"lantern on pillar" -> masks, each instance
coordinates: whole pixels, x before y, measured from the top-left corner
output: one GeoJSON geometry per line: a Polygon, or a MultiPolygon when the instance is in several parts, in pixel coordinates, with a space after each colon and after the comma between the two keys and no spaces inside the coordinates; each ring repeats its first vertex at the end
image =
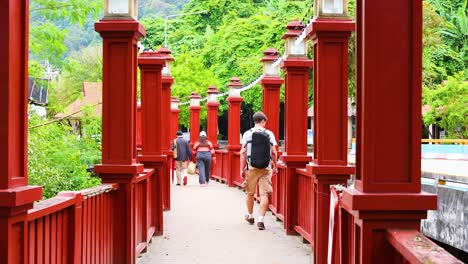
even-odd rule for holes
{"type": "Polygon", "coordinates": [[[240,88],[242,88],[242,83],[241,83],[239,78],[235,77],[231,78],[230,82],[228,86],[229,86],[229,97],[241,97],[240,92],[240,88]]]}
{"type": "Polygon", "coordinates": [[[217,88],[214,86],[210,86],[207,93],[208,95],[208,102],[218,102],[218,96],[219,92],[217,88]]]}
{"type": "Polygon", "coordinates": [[[162,75],[165,76],[171,76],[172,66],[174,59],[171,55],[171,52],[168,48],[164,47],[163,47],[158,50],[158,51],[161,56],[166,60],[166,64],[163,68],[162,71],[162,75]]]}
{"type": "Polygon", "coordinates": [[[285,53],[286,57],[307,57],[307,52],[308,42],[305,37],[299,37],[299,35],[305,27],[303,23],[297,20],[295,20],[288,24],[287,28],[288,32],[281,37],[285,40],[285,53]]]}
{"type": "Polygon", "coordinates": [[[104,0],[104,19],[133,19],[137,20],[138,16],[138,0],[104,0]]]}
{"type": "Polygon", "coordinates": [[[347,18],[348,16],[348,0],[314,0],[315,13],[314,16],[317,17],[321,18],[325,17],[340,18],[338,17],[347,18]]]}
{"type": "Polygon", "coordinates": [[[261,61],[263,64],[263,76],[266,77],[279,77],[280,75],[280,70],[279,65],[275,65],[274,62],[279,58],[279,54],[275,49],[271,48],[270,48],[264,52],[264,56],[261,61]]]}
{"type": "Polygon", "coordinates": [[[171,97],[171,109],[172,111],[179,110],[179,101],[177,97],[171,97]]]}
{"type": "Polygon", "coordinates": [[[190,97],[189,96],[190,100],[190,107],[199,107],[200,105],[201,99],[202,99],[200,95],[198,93],[194,92],[193,91],[190,97]]]}

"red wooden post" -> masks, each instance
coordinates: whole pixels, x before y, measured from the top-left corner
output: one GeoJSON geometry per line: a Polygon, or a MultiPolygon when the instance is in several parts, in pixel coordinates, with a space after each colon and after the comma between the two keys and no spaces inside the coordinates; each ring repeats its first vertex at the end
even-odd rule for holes
{"type": "Polygon", "coordinates": [[[314,20],[307,30],[314,43],[314,143],[314,162],[307,166],[307,170],[313,175],[314,187],[313,191],[314,199],[313,211],[314,215],[314,263],[326,263],[328,250],[330,203],[330,185],[339,184],[346,186],[350,175],[354,172],[354,166],[348,166],[347,126],[348,108],[348,44],[351,33],[355,28],[355,23],[349,19],[314,18],[314,20]]]}
{"type": "Polygon", "coordinates": [[[120,210],[114,210],[114,241],[114,263],[135,263],[135,213],[133,181],[139,173],[143,172],[143,165],[136,162],[136,109],[137,97],[136,93],[137,73],[137,41],[145,34],[145,30],[141,24],[134,20],[116,20],[105,18],[95,24],[95,29],[103,37],[103,106],[102,129],[102,164],[95,166],[95,172],[99,174],[104,183],[119,183],[119,189],[117,190],[115,204],[120,210]]]}
{"type": "Polygon", "coordinates": [[[42,198],[42,187],[28,186],[27,163],[27,149],[28,113],[27,109],[28,85],[28,49],[29,1],[23,0],[12,0],[3,2],[0,6],[0,62],[0,91],[2,95],[0,99],[0,235],[0,263],[26,263],[28,258],[28,243],[27,239],[28,227],[26,220],[27,210],[32,208],[34,202],[42,198]]]}
{"type": "Polygon", "coordinates": [[[162,235],[163,231],[163,179],[166,178],[166,169],[165,169],[167,158],[163,153],[164,151],[161,132],[163,130],[162,115],[162,76],[161,72],[166,60],[160,56],[155,52],[143,52],[138,59],[138,63],[141,75],[141,109],[142,125],[141,129],[142,145],[142,153],[137,159],[144,164],[146,168],[155,169],[156,172],[151,176],[151,221],[150,225],[152,229],[150,233],[157,235],[162,235]]]}
{"type": "Polygon", "coordinates": [[[208,95],[208,101],[206,104],[208,112],[207,115],[207,133],[208,139],[213,145],[213,147],[217,149],[219,147],[218,142],[218,111],[220,103],[218,102],[217,97],[219,92],[215,86],[210,86],[207,93],[208,95]]]}
{"type": "Polygon", "coordinates": [[[276,139],[279,141],[280,115],[280,90],[281,86],[285,81],[280,77],[279,68],[278,66],[274,66],[273,64],[279,57],[278,53],[274,48],[270,48],[264,52],[264,58],[260,61],[264,64],[263,77],[260,83],[263,88],[263,94],[262,109],[268,118],[268,121],[265,127],[270,130],[274,133],[276,139]]]}
{"type": "Polygon", "coordinates": [[[190,145],[192,148],[194,144],[198,141],[200,132],[200,114],[201,108],[200,103],[201,97],[198,93],[194,92],[193,91],[190,97],[190,108],[189,106],[190,114],[190,145]]]}
{"type": "Polygon", "coordinates": [[[179,129],[179,113],[181,112],[179,108],[179,102],[178,98],[173,96],[172,98],[171,96],[171,118],[170,125],[171,127],[170,132],[170,136],[175,138],[176,134],[176,133],[179,129]]]}
{"type": "Polygon", "coordinates": [[[405,0],[381,1],[357,0],[357,148],[355,189],[346,189],[343,194],[343,204],[354,217],[355,239],[356,250],[354,256],[358,263],[393,263],[394,251],[385,240],[384,229],[395,228],[406,228],[420,230],[420,219],[427,218],[427,210],[437,209],[437,196],[421,192],[421,108],[422,50],[422,2],[405,0]],[[398,137],[394,137],[394,131],[398,131],[398,137]]]}
{"type": "Polygon", "coordinates": [[[168,157],[165,169],[166,171],[163,178],[164,192],[164,210],[170,210],[171,202],[170,194],[171,174],[173,172],[172,167],[172,161],[173,153],[170,149],[171,138],[175,135],[170,135],[170,125],[169,127],[166,125],[170,123],[171,103],[171,88],[174,82],[174,78],[171,76],[172,64],[174,60],[169,49],[163,47],[158,50],[158,52],[166,61],[166,66],[162,70],[162,101],[161,105],[162,109],[162,124],[164,124],[161,131],[163,153],[168,157]]]}
{"type": "Polygon", "coordinates": [[[229,187],[233,187],[234,185],[233,181],[234,177],[234,173],[240,173],[240,168],[235,168],[231,167],[234,163],[234,159],[239,157],[234,155],[234,153],[239,152],[241,148],[240,141],[240,117],[241,105],[243,100],[238,89],[242,87],[242,84],[237,76],[230,79],[229,88],[229,96],[227,100],[229,104],[228,115],[228,144],[226,148],[228,152],[228,166],[229,166],[227,178],[227,183],[229,187]]]}
{"type": "Polygon", "coordinates": [[[141,102],[138,102],[137,105],[137,118],[136,116],[137,123],[136,142],[137,148],[137,152],[138,154],[140,150],[141,152],[142,144],[142,119],[141,106],[141,102]]]}
{"type": "Polygon", "coordinates": [[[285,91],[285,151],[281,158],[286,168],[286,176],[285,207],[284,224],[287,234],[295,234],[294,226],[295,226],[297,211],[297,186],[296,169],[305,167],[308,162],[313,159],[307,155],[308,95],[308,84],[309,72],[313,65],[313,61],[307,58],[307,46],[304,41],[298,45],[293,44],[304,26],[301,22],[295,20],[287,25],[288,32],[283,37],[286,42],[286,57],[281,66],[285,73],[286,84],[285,91]]]}

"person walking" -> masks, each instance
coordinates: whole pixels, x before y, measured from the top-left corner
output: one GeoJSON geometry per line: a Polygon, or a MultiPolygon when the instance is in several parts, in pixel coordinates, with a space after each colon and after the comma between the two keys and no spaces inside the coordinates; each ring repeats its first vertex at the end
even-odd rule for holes
{"type": "Polygon", "coordinates": [[[177,185],[180,186],[182,182],[182,176],[183,178],[183,185],[185,186],[187,183],[187,164],[192,158],[192,154],[189,143],[183,138],[183,134],[181,131],[177,131],[176,134],[177,138],[174,139],[172,143],[172,149],[174,153],[174,157],[176,170],[177,181],[177,185]]]}
{"type": "Polygon", "coordinates": [[[212,143],[207,139],[206,131],[201,131],[199,141],[196,142],[193,147],[195,152],[196,152],[197,166],[199,173],[199,182],[202,187],[206,186],[210,179],[211,163],[212,161],[215,162],[214,152],[215,153],[212,143]]]}
{"type": "Polygon", "coordinates": [[[256,112],[253,116],[253,120],[255,124],[253,128],[245,132],[241,141],[242,146],[240,163],[241,167],[241,175],[244,180],[243,186],[246,193],[247,214],[245,215],[245,219],[249,224],[253,225],[255,221],[253,214],[254,200],[254,196],[258,184],[260,193],[260,214],[257,220],[257,227],[261,230],[265,230],[264,219],[269,206],[268,196],[272,191],[271,177],[273,173],[277,174],[277,153],[276,149],[277,143],[274,134],[269,130],[265,129],[267,118],[263,112],[256,112]]]}

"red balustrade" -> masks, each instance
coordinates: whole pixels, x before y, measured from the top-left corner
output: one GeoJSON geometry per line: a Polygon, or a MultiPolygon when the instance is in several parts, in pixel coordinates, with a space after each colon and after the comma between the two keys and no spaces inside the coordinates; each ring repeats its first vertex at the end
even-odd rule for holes
{"type": "Polygon", "coordinates": [[[307,170],[303,169],[296,169],[297,187],[297,215],[296,224],[294,229],[298,233],[306,240],[313,245],[313,229],[314,217],[313,206],[314,202],[313,181],[312,174],[307,172],[307,170]]]}
{"type": "Polygon", "coordinates": [[[33,209],[29,210],[27,215],[28,229],[27,240],[29,241],[28,258],[29,263],[112,263],[112,239],[112,224],[113,196],[118,184],[107,184],[77,192],[64,192],[53,198],[35,204],[33,209]]]}
{"type": "Polygon", "coordinates": [[[230,166],[231,174],[233,178],[232,179],[234,185],[240,187],[242,187],[243,180],[241,176],[240,169],[240,152],[234,152],[233,155],[230,166]]]}
{"type": "Polygon", "coordinates": [[[278,174],[272,176],[273,193],[271,195],[271,203],[269,207],[273,214],[275,214],[277,218],[283,221],[284,220],[285,204],[285,188],[286,172],[286,168],[283,163],[278,163],[278,174]]]}
{"type": "Polygon", "coordinates": [[[217,180],[222,180],[223,171],[224,157],[223,153],[227,152],[224,150],[217,150],[215,151],[216,163],[214,163],[212,167],[212,171],[211,178],[217,180]]]}
{"type": "Polygon", "coordinates": [[[222,154],[222,169],[221,180],[225,182],[227,182],[228,177],[229,173],[229,152],[227,151],[223,151],[222,154]]]}

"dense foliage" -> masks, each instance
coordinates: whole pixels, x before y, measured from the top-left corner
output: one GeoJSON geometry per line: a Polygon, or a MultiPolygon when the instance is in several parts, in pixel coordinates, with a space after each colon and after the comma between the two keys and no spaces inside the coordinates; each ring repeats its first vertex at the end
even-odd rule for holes
{"type": "MultiPolygon", "coordinates": [[[[54,196],[59,192],[63,190],[78,190],[93,186],[100,183],[100,179],[96,177],[92,177],[87,168],[99,162],[101,154],[99,147],[100,143],[100,120],[93,118],[86,118],[82,120],[83,126],[81,136],[72,132],[71,127],[67,124],[58,122],[43,126],[32,128],[29,131],[28,165],[29,181],[30,185],[39,185],[43,186],[44,198],[49,198],[54,196]]],[[[33,115],[30,119],[30,128],[46,122],[33,115]]]]}

